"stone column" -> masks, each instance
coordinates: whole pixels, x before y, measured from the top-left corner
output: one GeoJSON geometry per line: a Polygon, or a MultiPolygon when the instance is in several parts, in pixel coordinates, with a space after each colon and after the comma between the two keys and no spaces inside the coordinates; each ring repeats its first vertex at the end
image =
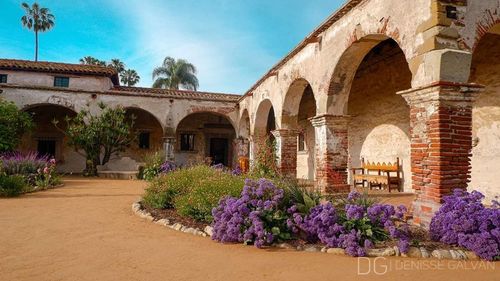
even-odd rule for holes
{"type": "Polygon", "coordinates": [[[450,194],[455,188],[466,189],[470,178],[470,160],[472,145],[472,108],[475,95],[483,87],[473,84],[461,84],[440,82],[420,88],[407,90],[400,93],[410,105],[410,117],[412,186],[416,193],[416,199],[413,205],[414,223],[427,227],[433,215],[439,208],[445,195],[450,194]]]}
{"type": "Polygon", "coordinates": [[[166,160],[170,161],[174,161],[175,157],[174,151],[175,137],[171,136],[169,136],[163,138],[164,144],[164,148],[166,159],[166,160]]]}
{"type": "Polygon", "coordinates": [[[349,192],[348,175],[347,171],[348,165],[348,128],[349,116],[321,115],[309,119],[315,128],[316,178],[316,187],[323,192],[330,193],[349,192]]]}
{"type": "Polygon", "coordinates": [[[295,179],[297,174],[296,172],[297,168],[297,141],[298,131],[294,130],[281,129],[279,130],[275,130],[271,132],[275,138],[276,142],[277,167],[280,173],[284,176],[289,177],[295,179]]]}

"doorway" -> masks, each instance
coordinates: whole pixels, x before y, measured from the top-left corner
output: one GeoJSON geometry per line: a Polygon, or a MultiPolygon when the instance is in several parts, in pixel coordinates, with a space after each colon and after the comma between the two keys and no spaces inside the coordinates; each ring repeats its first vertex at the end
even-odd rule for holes
{"type": "Polygon", "coordinates": [[[222,164],[226,167],[228,163],[227,159],[228,151],[228,139],[226,138],[211,138],[210,141],[210,152],[209,156],[211,157],[213,166],[214,165],[218,164],[222,164]]]}

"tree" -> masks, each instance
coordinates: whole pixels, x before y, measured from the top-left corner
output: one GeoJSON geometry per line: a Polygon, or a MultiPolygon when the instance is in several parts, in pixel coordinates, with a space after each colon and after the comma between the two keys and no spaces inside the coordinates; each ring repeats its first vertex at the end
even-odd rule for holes
{"type": "Polygon", "coordinates": [[[196,69],[194,65],[182,59],[175,60],[175,59],[170,57],[166,57],[163,62],[162,66],[155,68],[153,72],[153,79],[156,79],[153,84],[153,88],[179,89],[180,88],[196,91],[199,85],[198,80],[196,76],[196,69]]]}
{"type": "Polygon", "coordinates": [[[38,38],[38,33],[47,31],[51,29],[55,24],[55,17],[51,14],[49,9],[47,8],[40,7],[38,3],[34,2],[31,7],[26,3],[22,3],[22,6],[25,11],[25,15],[21,17],[21,21],[24,27],[30,30],[33,30],[35,34],[35,61],[38,61],[38,45],[39,47],[38,38]]]}
{"type": "Polygon", "coordinates": [[[123,71],[121,75],[121,81],[124,85],[129,86],[133,86],[139,82],[140,81],[140,77],[135,70],[130,69],[126,69],[128,70],[123,71]]]}
{"type": "Polygon", "coordinates": [[[106,66],[106,62],[98,59],[91,56],[85,56],[79,60],[80,62],[80,64],[88,65],[105,66],[106,66]]]}
{"type": "Polygon", "coordinates": [[[125,70],[125,65],[121,60],[117,59],[110,59],[112,60],[108,63],[108,67],[114,68],[119,74],[122,74],[125,70]]]}
{"type": "Polygon", "coordinates": [[[30,131],[34,126],[31,116],[26,112],[20,111],[14,103],[0,100],[0,152],[12,151],[19,145],[20,139],[24,133],[30,131]]]}
{"type": "MultiPolygon", "coordinates": [[[[67,127],[65,131],[60,129],[68,138],[68,144],[81,154],[86,158],[86,167],[83,174],[90,176],[97,176],[97,166],[106,164],[110,159],[114,155],[125,150],[135,139],[135,135],[132,131],[134,121],[126,117],[126,110],[120,107],[114,108],[110,108],[100,102],[99,106],[101,110],[100,114],[96,115],[91,114],[89,110],[82,110],[74,118],[66,117],[67,127]]],[[[58,121],[54,119],[53,123],[58,128],[58,121]]]]}

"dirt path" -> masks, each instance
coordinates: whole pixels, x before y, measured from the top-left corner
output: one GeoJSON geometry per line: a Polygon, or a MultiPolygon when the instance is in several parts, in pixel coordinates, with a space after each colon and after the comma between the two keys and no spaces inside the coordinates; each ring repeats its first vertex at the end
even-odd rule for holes
{"type": "MultiPolygon", "coordinates": [[[[378,260],[377,269],[379,273],[388,272],[382,275],[371,274],[367,276],[358,275],[358,259],[318,253],[291,252],[259,250],[239,245],[222,245],[205,238],[197,237],[174,231],[145,221],[132,214],[131,203],[142,194],[144,183],[136,181],[91,180],[75,178],[66,179],[66,187],[28,195],[13,199],[0,199],[0,280],[202,280],[388,280],[500,280],[500,264],[464,263],[423,260],[396,259],[378,260]],[[471,269],[478,266],[490,268],[478,270],[471,269]]],[[[360,261],[360,269],[366,272],[368,267],[366,259],[360,261]]]]}

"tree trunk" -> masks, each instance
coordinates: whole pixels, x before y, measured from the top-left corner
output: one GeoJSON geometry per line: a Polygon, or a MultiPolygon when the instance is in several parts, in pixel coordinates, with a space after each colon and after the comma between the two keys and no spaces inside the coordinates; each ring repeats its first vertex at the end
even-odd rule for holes
{"type": "Polygon", "coordinates": [[[38,31],[35,31],[35,62],[39,61],[38,60],[38,31]]]}

